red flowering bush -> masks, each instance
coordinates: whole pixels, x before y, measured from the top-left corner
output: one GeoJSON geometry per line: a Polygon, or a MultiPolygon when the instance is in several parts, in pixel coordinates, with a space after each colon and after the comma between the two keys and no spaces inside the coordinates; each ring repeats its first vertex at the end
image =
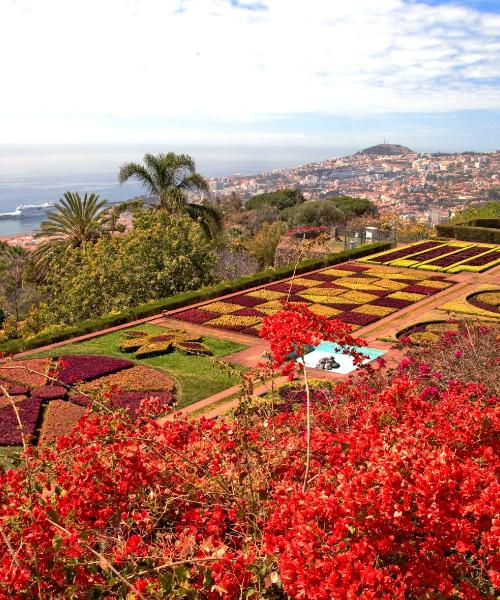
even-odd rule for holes
{"type": "MultiPolygon", "coordinates": [[[[408,370],[408,363],[392,373],[383,370],[322,388],[316,402],[307,402],[289,386],[295,411],[263,414],[241,406],[236,419],[220,420],[150,419],[154,401],[138,421],[125,412],[99,411],[86,414],[68,437],[59,437],[54,446],[29,448],[24,467],[0,474],[0,600],[41,597],[108,598],[298,599],[493,600],[500,583],[498,547],[500,502],[498,429],[500,425],[498,399],[484,384],[444,381],[438,387],[426,379],[430,366],[420,362],[418,375],[408,370]],[[305,429],[304,410],[310,411],[313,428],[305,429]],[[305,463],[305,436],[309,436],[310,462],[305,463]]],[[[270,341],[275,366],[291,374],[298,357],[323,338],[356,345],[345,324],[326,320],[300,306],[285,305],[284,310],[265,320],[263,333],[270,341]]]]}

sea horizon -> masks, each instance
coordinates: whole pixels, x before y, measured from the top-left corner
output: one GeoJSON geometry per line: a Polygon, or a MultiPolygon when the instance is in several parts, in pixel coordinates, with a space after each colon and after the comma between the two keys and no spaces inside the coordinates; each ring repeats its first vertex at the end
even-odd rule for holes
{"type": "MultiPolygon", "coordinates": [[[[66,191],[93,192],[111,202],[119,202],[141,195],[145,190],[132,181],[120,186],[117,180],[119,166],[128,161],[140,161],[146,152],[158,153],[166,149],[157,144],[147,145],[34,145],[30,146],[6,145],[0,146],[0,214],[14,212],[21,204],[41,204],[47,202],[56,202],[66,191]]],[[[325,160],[355,152],[357,147],[340,147],[274,146],[270,147],[250,146],[192,146],[188,147],[176,147],[174,151],[189,153],[196,162],[197,171],[207,178],[244,174],[251,175],[275,169],[288,168],[309,162],[325,160]]],[[[0,236],[28,234],[39,226],[42,218],[0,218],[0,236]]]]}

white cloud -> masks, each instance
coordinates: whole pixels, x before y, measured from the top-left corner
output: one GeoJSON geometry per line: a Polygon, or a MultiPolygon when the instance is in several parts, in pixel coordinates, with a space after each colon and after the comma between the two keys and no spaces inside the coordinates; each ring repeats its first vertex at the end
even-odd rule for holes
{"type": "Polygon", "coordinates": [[[235,7],[227,0],[0,0],[0,49],[1,61],[0,132],[4,141],[118,141],[175,136],[194,127],[196,121],[249,122],[261,116],[312,113],[356,115],[390,112],[440,111],[500,108],[498,84],[500,58],[499,17],[456,5],[431,6],[400,0],[309,0],[305,3],[286,0],[262,0],[268,10],[250,10],[235,7]]]}

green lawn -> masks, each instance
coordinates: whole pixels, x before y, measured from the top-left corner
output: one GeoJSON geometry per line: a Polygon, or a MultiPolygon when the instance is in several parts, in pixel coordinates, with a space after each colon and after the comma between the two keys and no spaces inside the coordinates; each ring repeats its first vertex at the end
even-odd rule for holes
{"type": "MultiPolygon", "coordinates": [[[[166,371],[177,380],[179,387],[177,395],[178,408],[184,407],[239,383],[237,374],[229,375],[221,370],[212,357],[188,355],[175,351],[169,354],[151,358],[136,360],[137,364],[143,364],[166,371]]],[[[70,344],[48,351],[38,353],[32,357],[55,356],[63,354],[98,354],[111,355],[134,360],[133,354],[120,352],[118,346],[126,329],[94,338],[80,343],[70,344]]],[[[206,337],[202,341],[209,346],[213,353],[214,357],[221,357],[243,349],[247,346],[226,340],[206,337]]],[[[131,328],[151,333],[162,333],[164,329],[157,326],[146,324],[131,328]]],[[[236,367],[238,371],[244,371],[243,367],[236,367]]]]}

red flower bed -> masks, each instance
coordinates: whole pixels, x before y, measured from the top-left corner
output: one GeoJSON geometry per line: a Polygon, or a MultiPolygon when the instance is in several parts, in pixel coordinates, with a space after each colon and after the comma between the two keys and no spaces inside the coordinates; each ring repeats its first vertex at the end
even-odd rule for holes
{"type": "Polygon", "coordinates": [[[345,323],[356,325],[365,326],[374,322],[380,319],[380,315],[373,315],[365,314],[358,312],[354,312],[346,311],[339,314],[334,317],[334,318],[345,323]]]}
{"type": "Polygon", "coordinates": [[[141,415],[141,403],[145,400],[152,398],[158,399],[162,406],[167,407],[172,404],[174,400],[172,392],[149,391],[151,392],[120,392],[111,394],[109,404],[110,408],[115,408],[126,409],[131,417],[134,419],[141,415]]]}
{"type": "Polygon", "coordinates": [[[481,266],[487,264],[500,258],[500,250],[496,250],[483,256],[480,256],[467,261],[465,264],[469,266],[481,266]]]}
{"type": "Polygon", "coordinates": [[[433,266],[442,267],[447,267],[467,259],[472,258],[480,254],[484,253],[486,249],[483,247],[476,247],[465,249],[459,252],[446,257],[439,258],[435,260],[430,262],[433,266]]]}
{"type": "MultiPolygon", "coordinates": [[[[252,308],[260,304],[267,302],[268,300],[264,298],[260,298],[243,294],[227,298],[224,298],[224,302],[227,303],[237,304],[244,307],[252,308]]],[[[281,291],[284,293],[288,293],[288,288],[284,290],[274,290],[277,291],[281,291]]]]}
{"type": "Polygon", "coordinates": [[[3,393],[3,389],[5,389],[9,395],[13,396],[22,395],[26,395],[29,391],[29,387],[24,385],[20,385],[11,383],[7,381],[0,380],[0,395],[3,393]]]}
{"type": "MultiPolygon", "coordinates": [[[[12,406],[8,405],[0,408],[0,446],[7,446],[11,445],[22,446],[22,437],[21,432],[16,414],[12,406]]],[[[29,398],[20,402],[16,403],[16,407],[19,412],[19,416],[22,423],[24,434],[28,440],[34,435],[38,420],[41,404],[41,400],[37,398],[29,398]]]]}
{"type": "Polygon", "coordinates": [[[428,287],[416,284],[414,285],[409,285],[401,290],[403,292],[415,293],[427,295],[432,295],[442,290],[438,288],[428,287]]]}
{"type": "Polygon", "coordinates": [[[279,283],[267,286],[266,289],[273,291],[281,292],[287,294],[289,293],[294,294],[301,291],[305,289],[305,286],[294,284],[290,285],[290,282],[282,282],[284,283],[279,283]]]}
{"type": "MultiPolygon", "coordinates": [[[[13,395],[12,401],[0,393],[0,445],[20,445],[22,441],[17,417],[11,403],[15,402],[24,431],[30,442],[45,441],[63,433],[68,433],[78,419],[82,414],[81,408],[88,408],[94,404],[93,397],[99,392],[111,397],[110,401],[113,407],[129,407],[131,415],[135,417],[142,400],[153,396],[159,398],[160,404],[171,405],[174,397],[174,385],[172,380],[164,373],[142,365],[135,366],[129,361],[118,360],[112,357],[76,355],[69,362],[65,356],[55,368],[55,372],[70,380],[74,377],[78,379],[83,376],[91,381],[78,385],[76,389],[59,385],[42,385],[30,391],[27,386],[5,385],[8,393],[23,391],[25,395],[13,395]],[[37,425],[41,421],[41,432],[38,436],[37,425]],[[103,375],[97,379],[97,369],[103,375]]],[[[23,375],[23,360],[16,364],[16,377],[29,378],[33,362],[27,361],[28,375],[23,375]]],[[[209,350],[202,345],[200,352],[209,350]]]]}
{"type": "Polygon", "coordinates": [[[65,387],[54,385],[46,385],[35,389],[31,392],[32,397],[38,398],[41,400],[47,400],[60,399],[65,398],[67,394],[67,390],[65,387]]]}
{"type": "Polygon", "coordinates": [[[367,304],[372,304],[376,306],[381,306],[400,309],[404,308],[414,303],[412,301],[393,298],[383,297],[385,298],[380,298],[367,304]]]}
{"type": "Polygon", "coordinates": [[[52,359],[46,358],[41,359],[31,359],[23,361],[9,361],[0,365],[0,379],[21,385],[32,387],[38,387],[44,385],[47,380],[47,374],[52,359]]]}
{"type": "Polygon", "coordinates": [[[133,362],[126,360],[107,356],[93,355],[62,355],[59,359],[59,365],[56,373],[55,378],[67,384],[71,384],[80,381],[87,381],[125,369],[133,366],[133,362]]]}
{"type": "Polygon", "coordinates": [[[443,243],[428,241],[430,242],[425,242],[416,246],[408,246],[404,248],[392,251],[377,257],[370,258],[370,262],[374,262],[382,264],[390,262],[394,260],[402,259],[413,254],[419,253],[439,246],[443,243]]]}
{"type": "Polygon", "coordinates": [[[200,309],[192,309],[175,314],[175,318],[197,324],[202,324],[212,319],[216,318],[220,315],[214,312],[210,312],[206,310],[200,309]]]}

